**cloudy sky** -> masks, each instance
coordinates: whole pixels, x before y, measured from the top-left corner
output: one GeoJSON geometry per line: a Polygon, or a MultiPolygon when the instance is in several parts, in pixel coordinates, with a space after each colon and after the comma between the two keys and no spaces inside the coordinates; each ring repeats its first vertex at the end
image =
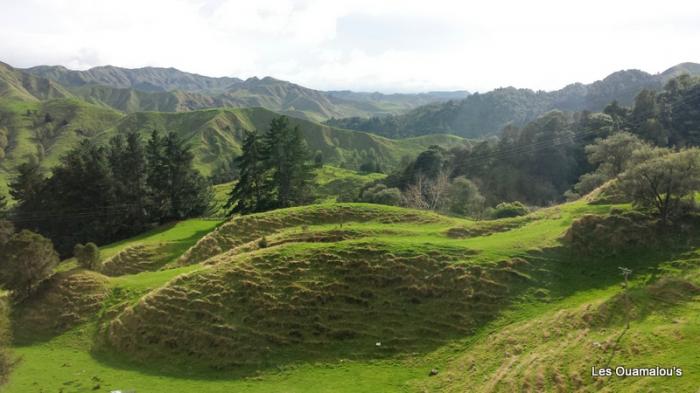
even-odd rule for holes
{"type": "Polygon", "coordinates": [[[479,92],[506,85],[549,90],[559,88],[572,81],[591,82],[619,69],[636,68],[655,73],[684,61],[700,62],[700,1],[656,1],[535,1],[351,0],[1,0],[0,5],[0,60],[20,68],[43,64],[60,64],[77,70],[108,64],[126,67],[165,66],[212,76],[272,76],[319,89],[344,89],[392,92],[465,89],[479,92]]]}

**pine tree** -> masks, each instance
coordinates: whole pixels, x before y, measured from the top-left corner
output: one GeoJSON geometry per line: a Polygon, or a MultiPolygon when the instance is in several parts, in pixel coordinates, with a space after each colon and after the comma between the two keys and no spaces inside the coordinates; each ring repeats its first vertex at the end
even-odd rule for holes
{"type": "Polygon", "coordinates": [[[170,208],[166,190],[168,189],[167,168],[165,161],[163,138],[155,128],[151,134],[146,146],[147,169],[146,170],[146,182],[148,193],[148,208],[149,218],[153,221],[161,221],[166,215],[170,208]]]}
{"type": "Polygon", "coordinates": [[[243,142],[242,151],[242,155],[234,159],[235,164],[239,169],[239,180],[229,193],[229,197],[225,207],[230,215],[237,213],[244,214],[264,210],[269,204],[269,199],[265,180],[266,176],[265,171],[266,159],[259,136],[254,132],[246,132],[243,142]]]}
{"type": "Polygon", "coordinates": [[[119,204],[123,205],[124,216],[122,222],[123,230],[128,233],[141,231],[147,223],[146,210],[146,159],[144,146],[136,132],[129,132],[126,137],[126,142],[120,133],[110,140],[109,160],[115,184],[115,191],[119,204]]]}
{"type": "Polygon", "coordinates": [[[41,167],[38,160],[32,155],[28,160],[17,167],[18,176],[9,184],[10,194],[18,203],[21,210],[31,210],[37,203],[37,197],[42,187],[45,178],[43,169],[41,167]]]}
{"type": "Polygon", "coordinates": [[[149,210],[152,218],[161,222],[174,219],[181,219],[202,214],[209,208],[211,197],[211,190],[207,180],[193,168],[193,155],[190,148],[176,133],[171,132],[161,138],[158,132],[154,130],[146,148],[146,154],[148,158],[147,173],[147,182],[150,198],[149,210]]]}
{"type": "Polygon", "coordinates": [[[285,115],[272,120],[270,127],[264,138],[264,149],[267,160],[267,167],[270,171],[270,177],[269,188],[274,198],[273,208],[283,208],[308,202],[311,198],[310,191],[310,183],[313,178],[313,169],[309,162],[309,153],[298,126],[291,129],[288,119],[285,115]]]}

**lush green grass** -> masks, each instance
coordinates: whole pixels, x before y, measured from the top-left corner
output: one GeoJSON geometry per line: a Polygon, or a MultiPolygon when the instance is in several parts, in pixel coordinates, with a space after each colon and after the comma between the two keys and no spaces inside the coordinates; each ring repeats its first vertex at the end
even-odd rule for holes
{"type": "MultiPolygon", "coordinates": [[[[87,323],[45,341],[14,348],[23,358],[6,391],[89,391],[99,382],[101,390],[235,392],[300,391],[368,392],[373,391],[506,391],[525,389],[556,391],[573,389],[577,383],[591,384],[589,364],[609,359],[626,365],[682,365],[686,374],[682,379],[613,379],[598,383],[615,391],[685,391],[700,382],[694,345],[699,337],[697,296],[659,284],[659,277],[671,275],[700,284],[700,245],[690,238],[670,248],[631,251],[614,257],[596,258],[570,254],[560,240],[573,221],[586,214],[607,214],[612,207],[579,201],[537,211],[524,218],[477,222],[394,207],[365,204],[322,204],[236,218],[202,238],[192,250],[199,250],[197,262],[214,250],[206,266],[197,263],[173,269],[108,278],[112,294],[101,313],[87,323]],[[619,265],[634,268],[633,284],[634,314],[630,329],[615,348],[610,342],[621,334],[619,265]],[[215,324],[237,327],[227,336],[240,342],[232,346],[225,340],[211,350],[187,345],[219,334],[215,324]],[[313,321],[340,332],[341,326],[353,331],[354,338],[338,340],[332,335],[308,336],[313,321]],[[156,344],[138,334],[139,328],[158,338],[177,338],[176,346],[156,344]],[[316,296],[328,296],[328,310],[344,310],[332,320],[316,296]],[[423,298],[420,305],[410,303],[411,293],[436,293],[423,298]],[[454,293],[479,288],[481,299],[454,293]],[[380,281],[395,275],[407,280],[404,285],[380,281]],[[211,364],[240,363],[216,372],[211,364]],[[526,259],[526,264],[498,263],[518,257],[526,259]],[[280,337],[267,343],[259,338],[275,333],[280,337]],[[353,302],[367,295],[367,309],[353,302]],[[427,377],[431,367],[440,369],[438,377],[427,377]],[[268,246],[261,249],[258,240],[265,235],[268,246]],[[187,349],[198,351],[201,357],[191,358],[187,349]],[[110,327],[117,318],[123,325],[119,328],[110,327]],[[157,309],[174,310],[164,316],[157,309]],[[199,336],[209,328],[213,336],[199,336]],[[286,334],[299,329],[301,336],[286,334]]],[[[137,242],[190,241],[215,225],[189,222],[104,248],[105,253],[115,253],[137,242]]]]}
{"type": "MultiPolygon", "coordinates": [[[[340,196],[351,196],[356,197],[363,186],[368,183],[385,178],[387,174],[379,173],[365,173],[337,167],[329,165],[325,165],[315,170],[315,185],[316,199],[320,202],[335,202],[340,196]]],[[[215,215],[223,217],[226,213],[223,207],[228,200],[228,195],[236,182],[230,182],[226,183],[213,185],[214,201],[217,207],[215,211],[215,215]]]]}

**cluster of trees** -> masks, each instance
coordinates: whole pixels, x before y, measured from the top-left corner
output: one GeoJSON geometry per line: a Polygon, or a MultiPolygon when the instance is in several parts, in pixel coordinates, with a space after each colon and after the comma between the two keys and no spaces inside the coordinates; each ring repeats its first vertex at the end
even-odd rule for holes
{"type": "Polygon", "coordinates": [[[614,102],[603,111],[610,116],[617,128],[631,132],[643,139],[659,146],[674,146],[678,147],[691,146],[700,146],[700,79],[685,75],[683,75],[669,81],[662,91],[644,90],[636,97],[634,106],[630,109],[622,108],[614,102]]]}
{"type": "MultiPolygon", "coordinates": [[[[477,216],[483,208],[505,202],[520,201],[528,205],[546,205],[586,194],[607,181],[627,172],[639,174],[638,168],[650,168],[648,162],[654,162],[657,167],[668,160],[677,160],[667,155],[675,149],[700,145],[700,80],[685,75],[669,81],[663,91],[657,94],[650,90],[643,90],[636,98],[633,108],[626,108],[613,101],[600,113],[584,112],[569,114],[557,111],[549,112],[521,128],[511,125],[503,128],[501,138],[485,140],[475,144],[447,150],[434,145],[383,180],[364,189],[358,199],[364,201],[409,206],[477,216]],[[458,194],[462,200],[455,204],[458,194]]],[[[629,194],[641,199],[640,190],[629,194]]],[[[677,167],[673,172],[677,177],[682,171],[677,167]]]]}
{"type": "Polygon", "coordinates": [[[431,104],[418,107],[403,114],[366,118],[354,117],[328,120],[327,124],[342,128],[370,132],[393,138],[400,138],[427,134],[446,133],[469,137],[479,137],[496,133],[509,123],[521,127],[545,113],[552,110],[575,112],[587,110],[600,111],[610,102],[616,98],[625,103],[631,103],[637,93],[644,89],[660,89],[662,77],[632,70],[615,73],[602,80],[589,85],[573,84],[557,91],[547,92],[509,87],[496,89],[483,94],[475,93],[463,99],[431,104]]]}
{"type": "Polygon", "coordinates": [[[238,213],[245,214],[305,204],[313,201],[312,183],[314,176],[314,163],[306,145],[298,126],[292,128],[286,116],[273,119],[267,132],[262,136],[255,132],[246,133],[242,148],[242,155],[233,160],[239,171],[239,180],[229,193],[229,198],[225,206],[229,211],[229,215],[238,213]]]}
{"type": "Polygon", "coordinates": [[[21,300],[29,296],[37,287],[40,282],[48,278],[60,260],[50,240],[36,233],[26,230],[16,231],[12,223],[3,219],[0,223],[0,287],[13,292],[13,297],[17,300],[21,300]]]}
{"type": "Polygon", "coordinates": [[[132,236],[153,224],[200,215],[210,207],[211,193],[209,183],[193,166],[193,156],[188,145],[173,132],[164,136],[154,130],[145,146],[136,133],[114,136],[105,147],[86,139],[62,158],[49,178],[35,158],[18,165],[18,175],[9,185],[11,195],[17,202],[8,216],[17,225],[42,234],[52,239],[61,254],[67,255],[77,243],[93,242],[101,244],[132,236]]]}

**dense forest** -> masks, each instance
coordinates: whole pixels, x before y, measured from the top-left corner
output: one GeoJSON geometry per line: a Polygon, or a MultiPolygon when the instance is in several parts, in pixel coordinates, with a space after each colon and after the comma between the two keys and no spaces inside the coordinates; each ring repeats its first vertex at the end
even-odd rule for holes
{"type": "Polygon", "coordinates": [[[429,134],[446,133],[469,137],[479,137],[497,134],[501,129],[509,124],[518,127],[522,127],[548,111],[557,110],[568,113],[587,111],[601,111],[613,100],[624,106],[632,105],[636,97],[642,90],[657,91],[662,89],[666,82],[681,74],[700,75],[700,68],[696,64],[688,63],[673,67],[658,75],[653,75],[637,70],[620,71],[612,74],[602,80],[586,85],[579,83],[569,85],[559,90],[548,92],[510,87],[497,89],[483,94],[475,93],[461,100],[454,100],[443,103],[436,103],[420,107],[403,114],[386,116],[338,118],[329,119],[326,124],[341,128],[371,132],[390,137],[404,137],[429,134]]]}
{"type": "MultiPolygon", "coordinates": [[[[444,200],[441,209],[450,204],[448,200],[449,190],[459,194],[458,187],[451,185],[456,180],[470,190],[477,200],[483,198],[483,207],[495,206],[502,202],[521,202],[527,205],[543,206],[582,195],[637,164],[675,149],[700,146],[700,79],[684,75],[669,81],[661,91],[643,90],[637,95],[631,108],[624,107],[613,101],[600,114],[587,111],[569,114],[558,111],[550,112],[520,128],[511,124],[502,130],[500,138],[487,140],[461,148],[446,149],[435,146],[425,151],[403,168],[364,190],[358,200],[417,206],[436,206],[431,195],[440,194],[444,200]],[[424,196],[416,199],[415,194],[424,196]]],[[[471,211],[477,216],[480,211],[471,211]]]]}

